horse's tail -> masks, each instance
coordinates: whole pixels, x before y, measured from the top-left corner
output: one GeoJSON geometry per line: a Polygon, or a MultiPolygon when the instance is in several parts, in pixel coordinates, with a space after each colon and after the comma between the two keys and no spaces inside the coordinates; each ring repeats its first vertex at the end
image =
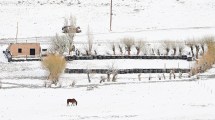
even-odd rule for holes
{"type": "Polygon", "coordinates": [[[69,104],[69,100],[67,98],[67,107],[69,104]]]}
{"type": "Polygon", "coordinates": [[[76,107],[78,103],[76,100],[76,107]]]}

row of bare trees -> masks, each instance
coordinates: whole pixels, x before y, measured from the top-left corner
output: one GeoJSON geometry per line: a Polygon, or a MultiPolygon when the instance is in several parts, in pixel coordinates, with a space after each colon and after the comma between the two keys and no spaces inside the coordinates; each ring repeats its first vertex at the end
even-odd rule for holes
{"type": "Polygon", "coordinates": [[[191,56],[197,59],[199,58],[199,55],[203,55],[205,52],[205,51],[207,48],[206,44],[208,40],[213,39],[213,37],[207,36],[200,39],[189,39],[185,41],[175,41],[167,40],[161,41],[161,43],[160,44],[153,47],[149,42],[142,40],[140,40],[136,41],[136,40],[132,38],[126,37],[121,40],[121,43],[118,44],[118,46],[117,45],[115,42],[111,43],[111,48],[113,52],[113,55],[116,55],[116,51],[117,47],[118,47],[120,53],[122,56],[124,49],[127,53],[127,55],[131,55],[131,51],[134,47],[136,50],[136,55],[140,55],[141,52],[143,52],[143,54],[151,54],[155,55],[155,54],[159,55],[163,54],[164,55],[183,55],[184,52],[186,47],[190,48],[190,52],[189,52],[191,56]],[[171,53],[169,52],[172,51],[171,53]],[[201,50],[201,54],[200,52],[201,50]]]}

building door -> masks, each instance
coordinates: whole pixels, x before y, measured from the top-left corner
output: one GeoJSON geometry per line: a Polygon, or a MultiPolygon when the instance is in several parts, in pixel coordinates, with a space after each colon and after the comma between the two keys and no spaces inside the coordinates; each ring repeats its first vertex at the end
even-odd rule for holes
{"type": "Polygon", "coordinates": [[[35,49],[30,49],[30,55],[35,55],[35,49]]]}

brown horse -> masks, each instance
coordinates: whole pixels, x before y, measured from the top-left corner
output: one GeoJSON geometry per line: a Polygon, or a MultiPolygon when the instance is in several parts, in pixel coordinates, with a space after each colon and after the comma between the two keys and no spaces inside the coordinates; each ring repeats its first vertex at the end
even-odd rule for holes
{"type": "Polygon", "coordinates": [[[76,105],[77,107],[77,102],[74,98],[72,99],[67,99],[67,105],[68,107],[70,102],[71,104],[72,105],[76,105]]]}

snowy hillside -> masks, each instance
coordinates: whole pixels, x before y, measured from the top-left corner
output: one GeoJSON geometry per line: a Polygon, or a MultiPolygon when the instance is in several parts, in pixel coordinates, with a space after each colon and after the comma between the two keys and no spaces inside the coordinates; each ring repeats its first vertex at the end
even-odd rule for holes
{"type": "Polygon", "coordinates": [[[109,0],[80,0],[80,5],[77,0],[6,0],[0,0],[0,16],[1,14],[0,22],[0,26],[4,30],[0,32],[0,38],[15,38],[17,22],[18,22],[19,29],[18,36],[19,38],[28,37],[53,36],[57,33],[62,33],[61,29],[64,23],[64,18],[69,18],[70,15],[76,16],[78,25],[80,26],[83,32],[77,36],[77,41],[84,41],[88,24],[95,35],[95,41],[104,40],[115,40],[125,36],[129,36],[149,40],[172,39],[184,39],[196,37],[200,37],[206,35],[214,35],[215,27],[214,21],[215,17],[214,13],[215,9],[215,1],[211,0],[163,0],[162,2],[159,0],[113,0],[113,19],[112,32],[109,32],[110,2],[109,0]]]}

